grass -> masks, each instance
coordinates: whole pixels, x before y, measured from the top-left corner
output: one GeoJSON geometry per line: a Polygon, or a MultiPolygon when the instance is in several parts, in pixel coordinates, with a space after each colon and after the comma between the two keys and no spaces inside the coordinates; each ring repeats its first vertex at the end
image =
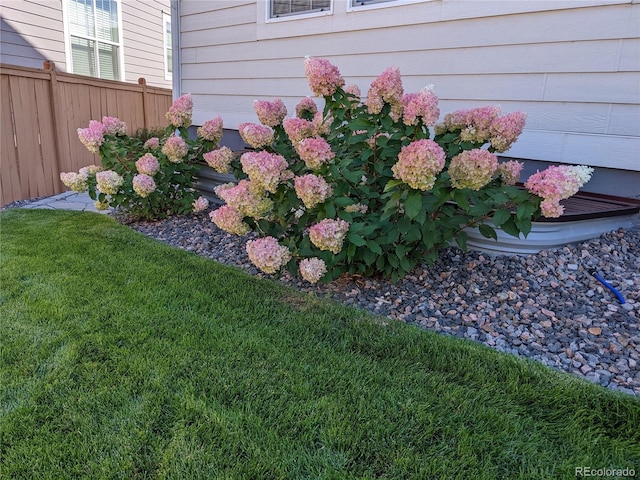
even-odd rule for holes
{"type": "Polygon", "coordinates": [[[87,213],[13,209],[1,213],[0,368],[0,477],[16,479],[48,478],[285,479],[575,478],[575,467],[640,469],[640,402],[538,364],[496,352],[482,346],[393,322],[386,326],[373,316],[292,290],[146,238],[104,216],[87,213]]]}

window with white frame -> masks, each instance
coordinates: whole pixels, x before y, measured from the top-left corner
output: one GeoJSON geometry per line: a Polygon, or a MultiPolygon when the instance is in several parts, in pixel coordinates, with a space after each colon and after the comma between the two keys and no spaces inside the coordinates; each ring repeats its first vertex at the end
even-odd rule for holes
{"type": "Polygon", "coordinates": [[[382,3],[385,3],[394,1],[396,0],[351,0],[351,6],[354,7],[358,7],[362,6],[371,5],[382,3]]]}
{"type": "Polygon", "coordinates": [[[162,16],[163,18],[163,33],[164,55],[165,75],[165,79],[170,80],[172,79],[172,48],[171,17],[169,13],[163,12],[162,16]]]}
{"type": "Polygon", "coordinates": [[[269,7],[269,18],[277,18],[292,15],[315,13],[328,11],[331,7],[331,0],[270,0],[269,7]]]}
{"type": "Polygon", "coordinates": [[[122,31],[118,0],[66,0],[67,10],[69,42],[71,57],[71,66],[73,73],[107,79],[116,80],[121,80],[120,63],[122,51],[122,31]]]}

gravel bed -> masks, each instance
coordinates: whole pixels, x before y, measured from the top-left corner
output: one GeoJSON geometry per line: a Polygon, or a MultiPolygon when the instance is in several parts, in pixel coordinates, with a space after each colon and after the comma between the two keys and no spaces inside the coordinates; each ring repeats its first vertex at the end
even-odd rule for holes
{"type": "Polygon", "coordinates": [[[581,376],[594,383],[640,397],[640,229],[637,222],[629,231],[621,230],[605,234],[599,238],[527,256],[489,255],[474,251],[464,253],[454,247],[443,252],[435,265],[422,265],[396,284],[383,280],[357,277],[341,278],[329,284],[311,285],[287,274],[277,277],[259,272],[250,262],[245,251],[245,243],[251,236],[241,238],[220,231],[204,213],[160,221],[127,223],[131,228],[166,243],[225,264],[236,266],[257,277],[272,278],[292,287],[430,330],[482,343],[497,350],[534,359],[548,366],[581,376]],[[622,294],[627,303],[621,304],[614,294],[587,272],[594,268],[622,294]]]}

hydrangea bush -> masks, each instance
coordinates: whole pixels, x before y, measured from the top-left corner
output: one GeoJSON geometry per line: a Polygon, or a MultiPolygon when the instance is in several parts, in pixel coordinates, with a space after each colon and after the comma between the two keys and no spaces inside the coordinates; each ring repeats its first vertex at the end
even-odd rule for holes
{"type": "Polygon", "coordinates": [[[337,67],[323,58],[306,58],[305,71],[311,91],[325,100],[322,112],[310,96],[301,100],[291,118],[282,100],[254,102],[254,108],[261,125],[246,123],[239,126],[239,134],[257,151],[245,153],[238,161],[222,147],[204,155],[208,164],[220,173],[234,172],[240,183],[219,186],[215,192],[227,204],[209,214],[219,228],[239,236],[255,231],[260,238],[247,243],[248,258],[263,272],[273,274],[284,268],[310,282],[329,281],[345,273],[369,276],[379,274],[396,279],[411,271],[420,262],[435,262],[439,251],[454,242],[465,251],[468,228],[477,228],[484,237],[497,239],[496,227],[515,237],[530,233],[533,218],[561,216],[563,208],[559,202],[576,193],[594,171],[586,166],[555,166],[531,176],[521,187],[517,185],[523,165],[516,161],[499,162],[496,153],[506,152],[522,132],[526,116],[520,112],[504,114],[495,106],[456,111],[445,115],[440,123],[438,99],[430,86],[416,93],[405,93],[399,70],[392,66],[373,81],[363,102],[358,85],[347,86],[337,67]]]}
{"type": "Polygon", "coordinates": [[[79,172],[63,172],[60,177],[64,184],[72,190],[80,192],[87,191],[98,209],[115,208],[136,218],[153,219],[163,218],[171,215],[205,211],[209,205],[208,200],[198,194],[194,188],[195,176],[202,165],[204,153],[215,150],[222,135],[222,120],[218,118],[209,121],[199,128],[195,139],[188,139],[187,129],[191,124],[193,103],[190,95],[183,95],[173,103],[166,115],[169,124],[166,129],[157,131],[158,136],[149,137],[149,132],[142,132],[138,135],[128,136],[125,123],[114,117],[103,117],[102,122],[91,120],[88,127],[78,129],[79,138],[89,151],[100,155],[101,165],[81,168],[79,172]]]}

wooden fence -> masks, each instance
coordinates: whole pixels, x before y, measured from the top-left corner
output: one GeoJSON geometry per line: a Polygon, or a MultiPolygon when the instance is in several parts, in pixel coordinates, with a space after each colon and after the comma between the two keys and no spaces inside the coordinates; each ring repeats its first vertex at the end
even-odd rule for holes
{"type": "Polygon", "coordinates": [[[57,194],[68,189],[59,180],[60,172],[77,171],[84,166],[101,163],[99,157],[90,153],[78,139],[77,129],[87,127],[90,120],[101,120],[103,116],[117,117],[126,123],[129,135],[140,128],[166,127],[165,115],[172,102],[172,90],[148,86],[142,77],[137,84],[112,81],[58,72],[52,62],[46,61],[43,70],[0,64],[1,84],[0,119],[1,141],[0,182],[0,207],[14,201],[57,194]]]}

